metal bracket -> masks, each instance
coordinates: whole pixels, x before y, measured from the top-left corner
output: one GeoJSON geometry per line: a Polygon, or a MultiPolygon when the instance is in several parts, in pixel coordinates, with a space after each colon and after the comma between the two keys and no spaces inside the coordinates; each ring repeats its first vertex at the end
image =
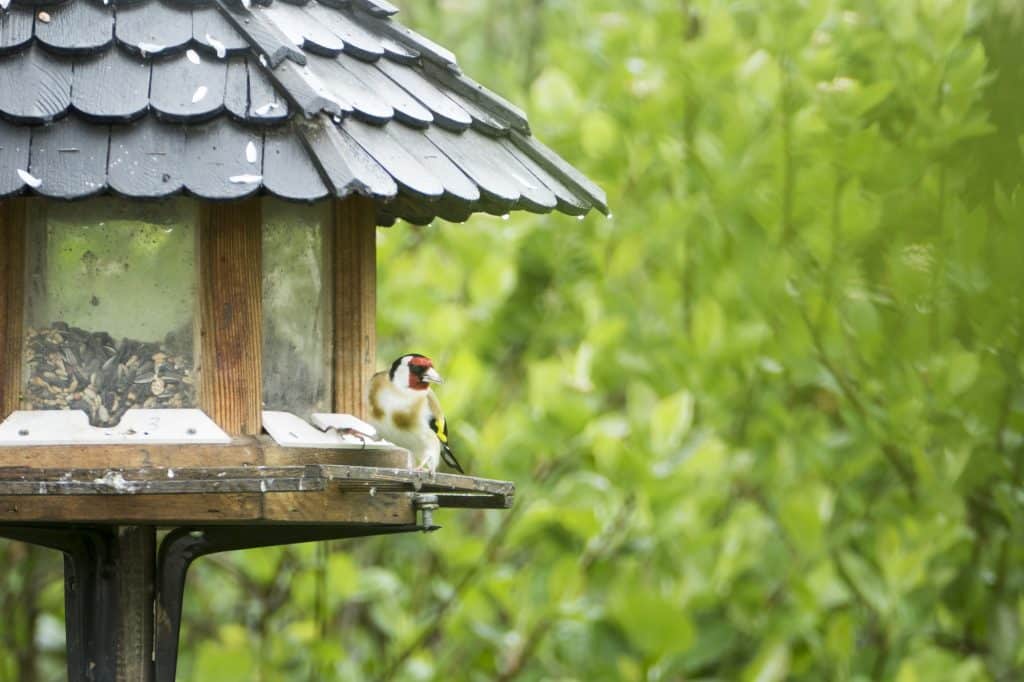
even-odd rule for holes
{"type": "Polygon", "coordinates": [[[157,562],[156,640],[155,655],[155,682],[174,682],[175,678],[185,581],[187,572],[192,562],[203,556],[221,552],[289,544],[409,532],[419,530],[419,526],[399,525],[394,526],[356,525],[338,526],[312,525],[308,526],[230,526],[184,527],[173,530],[164,538],[159,548],[157,562]]]}

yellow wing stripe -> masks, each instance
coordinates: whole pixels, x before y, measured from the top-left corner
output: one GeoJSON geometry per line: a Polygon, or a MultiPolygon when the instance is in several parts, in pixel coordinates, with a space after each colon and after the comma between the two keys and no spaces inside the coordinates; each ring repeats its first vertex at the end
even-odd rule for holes
{"type": "Polygon", "coordinates": [[[446,422],[443,416],[434,418],[434,429],[439,439],[442,443],[447,444],[448,442],[446,422]]]}

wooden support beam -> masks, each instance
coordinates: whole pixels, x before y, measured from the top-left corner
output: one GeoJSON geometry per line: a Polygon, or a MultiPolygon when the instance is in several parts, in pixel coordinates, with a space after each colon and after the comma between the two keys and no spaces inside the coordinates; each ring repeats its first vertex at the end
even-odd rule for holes
{"type": "Polygon", "coordinates": [[[25,264],[26,207],[23,199],[7,199],[0,202],[0,421],[20,407],[22,384],[23,336],[25,264]]]}
{"type": "Polygon", "coordinates": [[[199,229],[200,289],[200,405],[222,429],[232,435],[258,435],[261,431],[262,385],[262,215],[260,199],[253,198],[239,202],[202,204],[199,229]]]}
{"type": "Polygon", "coordinates": [[[335,412],[344,412],[365,418],[368,383],[376,368],[376,206],[372,200],[355,196],[334,203],[333,229],[334,317],[334,390],[333,403],[335,412]]]}

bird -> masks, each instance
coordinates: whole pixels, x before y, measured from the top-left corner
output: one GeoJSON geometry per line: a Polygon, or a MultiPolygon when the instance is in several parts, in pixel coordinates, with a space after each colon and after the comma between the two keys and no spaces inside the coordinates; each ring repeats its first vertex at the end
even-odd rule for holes
{"type": "Polygon", "coordinates": [[[388,370],[376,373],[371,379],[368,393],[369,421],[377,430],[381,437],[409,451],[415,463],[415,469],[435,473],[441,459],[461,474],[465,474],[449,444],[448,425],[438,400],[431,388],[431,384],[442,384],[443,379],[434,367],[432,359],[417,353],[409,353],[395,359],[388,370]]]}

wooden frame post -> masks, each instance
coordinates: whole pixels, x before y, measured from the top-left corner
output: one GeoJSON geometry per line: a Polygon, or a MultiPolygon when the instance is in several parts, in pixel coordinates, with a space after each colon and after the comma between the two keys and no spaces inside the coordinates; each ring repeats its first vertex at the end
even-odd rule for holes
{"type": "Polygon", "coordinates": [[[376,368],[376,209],[373,200],[354,196],[334,203],[332,245],[334,286],[333,295],[334,334],[333,379],[333,399],[334,411],[365,417],[368,384],[376,368]]]}
{"type": "Polygon", "coordinates": [[[25,259],[26,213],[25,201],[21,199],[0,200],[0,420],[4,419],[20,407],[22,386],[23,330],[25,288],[25,259]]]}
{"type": "Polygon", "coordinates": [[[261,434],[262,387],[262,211],[259,197],[237,202],[201,204],[198,236],[200,323],[200,405],[213,420],[231,436],[261,434]]]}

